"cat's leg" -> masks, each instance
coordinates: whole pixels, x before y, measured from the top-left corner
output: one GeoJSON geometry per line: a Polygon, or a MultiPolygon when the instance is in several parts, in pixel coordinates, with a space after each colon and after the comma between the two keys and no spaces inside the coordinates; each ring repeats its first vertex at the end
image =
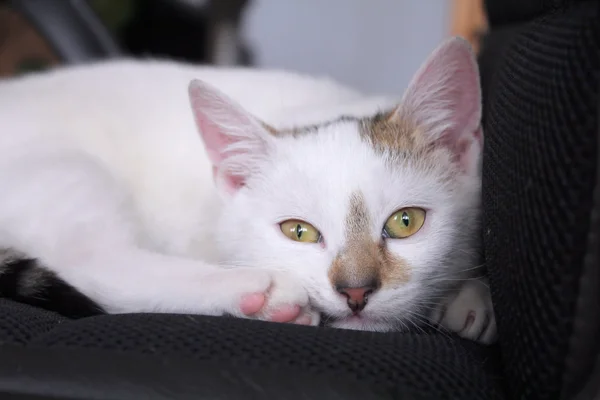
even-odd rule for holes
{"type": "Polygon", "coordinates": [[[0,166],[0,248],[11,248],[36,259],[43,266],[100,305],[105,311],[113,313],[142,312],[170,312],[221,315],[225,314],[283,322],[293,322],[316,325],[319,318],[307,319],[314,314],[309,305],[307,293],[293,277],[283,272],[244,268],[234,269],[221,268],[197,261],[164,255],[141,248],[137,243],[135,217],[126,193],[106,170],[85,155],[62,153],[55,156],[24,158],[0,166]]]}
{"type": "Polygon", "coordinates": [[[135,248],[123,248],[112,255],[97,257],[77,264],[85,267],[63,274],[64,279],[98,300],[109,313],[158,312],[193,313],[208,315],[230,315],[279,322],[295,322],[299,324],[318,325],[319,319],[310,307],[307,292],[293,276],[284,271],[271,271],[258,268],[221,268],[186,259],[169,256],[135,248]]]}
{"type": "Polygon", "coordinates": [[[445,302],[441,303],[431,319],[440,324],[445,328],[456,333],[461,337],[487,344],[494,343],[497,339],[497,330],[495,317],[487,278],[467,280],[461,287],[458,293],[451,296],[445,302]]]}

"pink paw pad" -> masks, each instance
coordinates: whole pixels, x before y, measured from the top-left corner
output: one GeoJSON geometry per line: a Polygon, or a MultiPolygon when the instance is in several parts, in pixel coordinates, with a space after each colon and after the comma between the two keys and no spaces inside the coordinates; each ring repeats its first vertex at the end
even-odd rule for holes
{"type": "Polygon", "coordinates": [[[471,327],[475,320],[476,315],[475,311],[470,310],[465,321],[465,324],[462,330],[460,331],[462,332],[469,329],[471,327]]]}
{"type": "Polygon", "coordinates": [[[270,321],[274,322],[290,322],[297,318],[300,313],[301,309],[297,304],[293,306],[284,306],[274,311],[271,315],[270,321]]]}
{"type": "Polygon", "coordinates": [[[263,307],[265,305],[266,299],[265,295],[261,293],[254,293],[243,296],[240,304],[240,308],[242,312],[246,315],[252,315],[258,313],[263,307]]]}

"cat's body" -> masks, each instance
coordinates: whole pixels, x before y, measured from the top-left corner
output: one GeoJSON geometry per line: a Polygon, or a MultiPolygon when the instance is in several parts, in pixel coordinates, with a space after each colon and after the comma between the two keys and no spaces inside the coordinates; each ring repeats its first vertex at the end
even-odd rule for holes
{"type": "Polygon", "coordinates": [[[53,152],[63,154],[85,154],[113,177],[118,177],[138,215],[139,232],[136,236],[145,246],[160,252],[188,257],[193,256],[216,262],[215,245],[209,226],[214,226],[219,213],[220,202],[213,188],[213,179],[210,161],[198,136],[186,89],[192,79],[201,79],[219,88],[273,127],[290,127],[298,124],[307,125],[334,118],[340,114],[331,107],[362,101],[359,93],[332,82],[285,73],[189,66],[165,62],[117,61],[83,67],[57,70],[50,73],[0,83],[0,119],[3,127],[9,127],[0,138],[2,152],[1,171],[13,171],[12,165],[53,152]],[[175,190],[167,189],[175,184],[175,190]]]}
{"type": "MultiPolygon", "coordinates": [[[[389,114],[373,117],[379,108],[388,109],[394,103],[388,98],[369,98],[332,82],[284,73],[190,67],[171,63],[122,61],[66,70],[0,83],[0,247],[11,257],[34,259],[42,269],[22,269],[17,284],[34,297],[47,287],[43,268],[107,312],[185,312],[317,324],[321,312],[333,326],[388,331],[425,318],[434,307],[437,311],[478,265],[479,152],[455,169],[450,152],[440,149],[428,154],[411,132],[421,129],[417,124],[399,121],[405,131],[393,133],[389,114]],[[387,217],[403,207],[421,207],[429,211],[421,233],[405,239],[382,238],[380,231],[387,217]],[[290,220],[298,220],[298,230],[318,227],[319,241],[290,240],[280,226],[290,220]],[[190,87],[191,105],[186,91],[191,80],[201,79],[190,87]]],[[[477,322],[481,325],[492,310],[486,295],[470,308],[486,313],[477,322]]],[[[444,324],[459,332],[465,323],[465,306],[456,312],[461,315],[444,324]]],[[[466,335],[475,338],[483,333],[481,326],[466,335]]],[[[490,341],[495,329],[487,329],[482,341],[490,341]]],[[[3,275],[11,268],[0,266],[0,290],[3,275]]],[[[441,315],[430,314],[430,320],[443,319],[441,315]]]]}

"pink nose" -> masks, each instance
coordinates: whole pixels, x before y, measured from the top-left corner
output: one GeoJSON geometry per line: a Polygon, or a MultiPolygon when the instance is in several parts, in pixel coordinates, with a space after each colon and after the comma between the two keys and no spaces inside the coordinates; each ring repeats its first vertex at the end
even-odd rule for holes
{"type": "Polygon", "coordinates": [[[364,287],[354,287],[350,288],[338,287],[337,290],[342,295],[346,296],[348,306],[354,313],[362,311],[365,307],[368,300],[368,296],[376,290],[376,286],[366,286],[364,287]]]}

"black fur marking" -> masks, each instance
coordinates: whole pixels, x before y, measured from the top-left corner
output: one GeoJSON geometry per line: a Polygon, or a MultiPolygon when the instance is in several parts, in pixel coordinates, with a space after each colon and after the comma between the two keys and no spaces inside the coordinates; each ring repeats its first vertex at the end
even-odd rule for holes
{"type": "Polygon", "coordinates": [[[0,297],[8,298],[23,303],[53,311],[70,318],[80,318],[106,313],[99,305],[57,276],[51,271],[39,265],[35,259],[12,259],[0,265],[0,297]]]}

